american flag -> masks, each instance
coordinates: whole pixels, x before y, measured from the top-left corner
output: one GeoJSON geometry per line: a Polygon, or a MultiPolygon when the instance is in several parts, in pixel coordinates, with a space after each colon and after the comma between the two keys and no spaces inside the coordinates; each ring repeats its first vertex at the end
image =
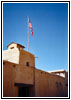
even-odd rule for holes
{"type": "Polygon", "coordinates": [[[33,30],[32,25],[30,19],[29,20],[29,27],[31,30],[31,34],[33,37],[33,30]]]}

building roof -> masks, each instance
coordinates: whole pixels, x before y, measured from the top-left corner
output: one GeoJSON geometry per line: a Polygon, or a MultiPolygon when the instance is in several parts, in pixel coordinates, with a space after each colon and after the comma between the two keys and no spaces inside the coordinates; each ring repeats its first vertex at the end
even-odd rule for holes
{"type": "Polygon", "coordinates": [[[25,48],[25,47],[17,43],[14,42],[10,43],[7,47],[7,48],[12,44],[16,44],[21,47],[24,48],[25,48]]]}
{"type": "Polygon", "coordinates": [[[51,71],[47,71],[50,73],[58,73],[65,72],[65,70],[63,69],[59,70],[51,71]]]}

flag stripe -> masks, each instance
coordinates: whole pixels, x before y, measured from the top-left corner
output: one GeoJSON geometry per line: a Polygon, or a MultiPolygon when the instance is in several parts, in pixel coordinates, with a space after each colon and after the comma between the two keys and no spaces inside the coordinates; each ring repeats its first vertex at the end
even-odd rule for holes
{"type": "Polygon", "coordinates": [[[32,25],[30,19],[29,20],[29,27],[31,30],[31,34],[33,37],[33,30],[32,25]]]}

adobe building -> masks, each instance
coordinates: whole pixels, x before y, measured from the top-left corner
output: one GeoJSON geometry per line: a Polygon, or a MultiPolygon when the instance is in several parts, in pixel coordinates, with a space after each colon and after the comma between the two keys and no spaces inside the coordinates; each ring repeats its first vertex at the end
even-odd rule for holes
{"type": "Polygon", "coordinates": [[[66,76],[60,76],[63,75],[67,75],[67,72],[65,70],[56,72],[46,72],[35,68],[35,56],[29,52],[25,51],[24,49],[25,47],[19,44],[13,42],[7,46],[8,48],[8,50],[3,51],[3,97],[64,97],[68,96],[68,85],[67,87],[68,82],[66,76]],[[64,74],[61,74],[62,73],[64,74]]]}

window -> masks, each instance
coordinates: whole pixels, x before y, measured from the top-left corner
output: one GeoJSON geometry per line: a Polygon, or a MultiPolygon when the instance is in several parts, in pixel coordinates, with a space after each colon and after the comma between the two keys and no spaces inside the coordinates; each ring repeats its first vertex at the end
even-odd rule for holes
{"type": "Polygon", "coordinates": [[[5,62],[3,62],[3,65],[5,65],[5,62]]]}
{"type": "Polygon", "coordinates": [[[42,71],[41,74],[43,73],[42,71]]]}
{"type": "Polygon", "coordinates": [[[26,66],[29,66],[29,62],[26,62],[26,66]]]}
{"type": "Polygon", "coordinates": [[[9,48],[12,49],[14,49],[14,47],[9,48]]]}
{"type": "Polygon", "coordinates": [[[14,69],[16,66],[17,65],[13,65],[14,69]]]}

